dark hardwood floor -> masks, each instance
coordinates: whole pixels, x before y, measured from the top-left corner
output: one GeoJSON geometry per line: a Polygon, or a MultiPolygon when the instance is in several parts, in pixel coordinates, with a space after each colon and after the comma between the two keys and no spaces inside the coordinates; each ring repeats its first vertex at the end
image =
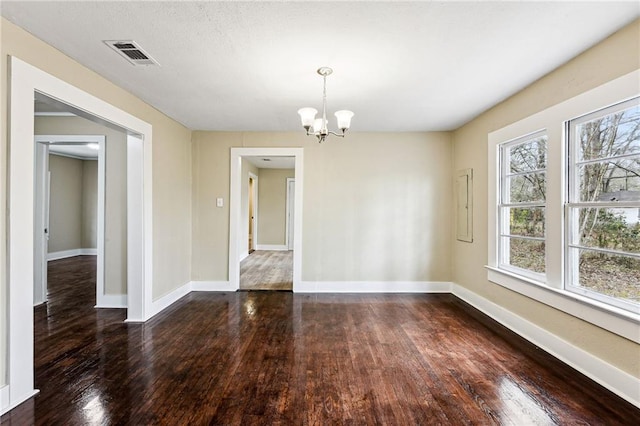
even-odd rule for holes
{"type": "Polygon", "coordinates": [[[338,424],[423,425],[427,424],[590,425],[640,424],[640,410],[518,337],[451,295],[317,295],[269,292],[192,293],[146,324],[126,324],[124,310],[94,309],[94,260],[90,256],[51,262],[49,304],[36,308],[36,384],[41,393],[1,418],[2,425],[252,425],[315,425],[338,424]]]}

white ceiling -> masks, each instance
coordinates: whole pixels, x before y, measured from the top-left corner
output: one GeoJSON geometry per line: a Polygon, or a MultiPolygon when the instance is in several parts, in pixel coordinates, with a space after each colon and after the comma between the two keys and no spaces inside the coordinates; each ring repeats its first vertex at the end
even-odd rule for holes
{"type": "Polygon", "coordinates": [[[295,157],[271,156],[243,156],[244,160],[245,159],[258,168],[283,169],[295,169],[295,157]]]}
{"type": "Polygon", "coordinates": [[[49,149],[50,153],[62,155],[80,159],[89,160],[98,160],[98,151],[94,149],[88,147],[88,144],[82,144],[74,143],[72,144],[50,144],[49,149]]]}
{"type": "Polygon", "coordinates": [[[121,2],[1,1],[0,6],[2,15],[190,128],[204,130],[288,131],[301,130],[296,110],[303,106],[321,107],[322,80],[315,72],[320,65],[335,69],[327,84],[329,110],[350,109],[355,112],[352,131],[418,131],[454,129],[521,89],[640,16],[640,2],[484,2],[293,2],[133,1],[121,2]],[[134,40],[162,66],[134,67],[101,41],[105,40],[134,40]]]}

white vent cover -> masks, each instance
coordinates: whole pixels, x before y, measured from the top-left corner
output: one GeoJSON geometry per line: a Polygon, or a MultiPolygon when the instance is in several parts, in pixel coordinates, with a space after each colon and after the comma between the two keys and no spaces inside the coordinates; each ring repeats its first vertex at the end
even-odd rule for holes
{"type": "Polygon", "coordinates": [[[105,40],[104,42],[132,64],[137,66],[140,65],[158,65],[160,64],[149,55],[135,42],[131,40],[105,40]]]}

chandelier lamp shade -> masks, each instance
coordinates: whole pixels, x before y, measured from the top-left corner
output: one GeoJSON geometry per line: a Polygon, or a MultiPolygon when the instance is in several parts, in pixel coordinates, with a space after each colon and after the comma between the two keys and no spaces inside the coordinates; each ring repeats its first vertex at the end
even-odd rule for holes
{"type": "Polygon", "coordinates": [[[318,112],[315,108],[307,107],[299,109],[298,113],[301,119],[302,125],[306,131],[307,135],[315,135],[320,143],[324,141],[329,134],[339,137],[344,137],[346,132],[349,128],[351,123],[351,119],[354,115],[353,111],[344,110],[336,111],[334,114],[337,120],[337,126],[341,133],[338,133],[328,130],[327,124],[326,101],[326,77],[332,74],[333,70],[328,67],[322,67],[317,70],[318,74],[323,77],[323,93],[322,118],[315,118],[318,112]]]}

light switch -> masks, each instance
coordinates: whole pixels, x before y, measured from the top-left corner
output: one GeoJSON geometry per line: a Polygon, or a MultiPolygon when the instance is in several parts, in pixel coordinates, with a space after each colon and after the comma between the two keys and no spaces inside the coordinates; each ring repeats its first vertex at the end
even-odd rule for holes
{"type": "Polygon", "coordinates": [[[216,199],[216,206],[219,207],[223,207],[223,198],[220,197],[216,199]]]}

